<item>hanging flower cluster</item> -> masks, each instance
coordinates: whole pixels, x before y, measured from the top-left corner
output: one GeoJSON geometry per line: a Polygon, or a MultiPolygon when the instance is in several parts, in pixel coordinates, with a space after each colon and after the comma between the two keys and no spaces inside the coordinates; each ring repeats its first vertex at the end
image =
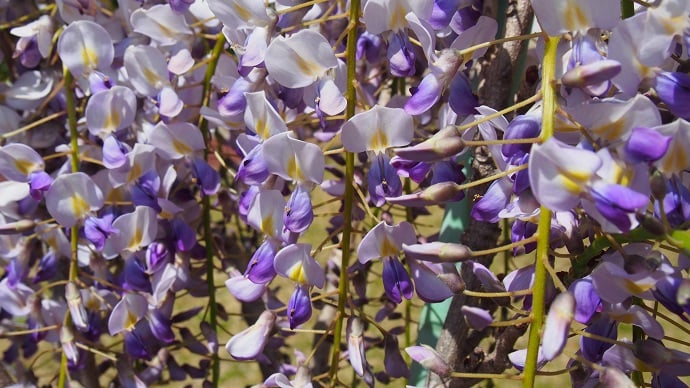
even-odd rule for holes
{"type": "Polygon", "coordinates": [[[370,386],[412,377],[401,350],[443,380],[466,377],[427,344],[417,344],[412,334],[414,301],[439,302],[465,294],[496,302],[494,307],[466,305],[459,312],[476,335],[493,336],[501,326],[531,327],[528,346],[502,356],[515,367],[502,375],[533,381],[537,370],[567,359],[572,384],[683,386],[690,357],[666,331],[670,324],[687,331],[690,254],[690,76],[688,72],[690,1],[666,0],[629,7],[617,0],[531,0],[537,33],[494,41],[502,26],[483,12],[483,0],[309,0],[200,0],[140,1],[60,0],[22,5],[0,4],[3,40],[0,97],[0,332],[3,368],[15,385],[144,386],[182,381],[218,385],[233,361],[257,361],[261,370],[250,380],[271,387],[345,384],[344,369],[370,386]],[[483,87],[488,48],[508,40],[533,40],[529,61],[541,63],[541,91],[524,104],[508,108],[484,105],[476,92],[483,87]],[[466,200],[474,221],[500,224],[509,240],[495,250],[475,251],[457,241],[444,241],[423,225],[442,205],[466,200]],[[494,163],[494,174],[469,182],[461,163],[480,146],[494,163]],[[532,258],[531,264],[499,270],[478,259],[499,252],[532,258]],[[467,198],[466,189],[491,182],[484,194],[467,198]],[[292,337],[314,335],[312,349],[292,337]],[[378,348],[383,350],[383,365],[372,361],[378,348]],[[633,324],[632,338],[618,329],[633,324]]]}

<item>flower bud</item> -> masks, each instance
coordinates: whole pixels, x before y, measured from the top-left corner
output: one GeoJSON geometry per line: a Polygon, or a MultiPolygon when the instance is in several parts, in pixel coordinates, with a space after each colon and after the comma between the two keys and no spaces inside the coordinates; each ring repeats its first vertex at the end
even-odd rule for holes
{"type": "Polygon", "coordinates": [[[575,87],[580,88],[595,85],[610,80],[618,74],[621,70],[621,65],[618,61],[612,60],[602,60],[578,66],[566,72],[563,76],[561,80],[564,86],[575,88],[575,87]]]}
{"type": "Polygon", "coordinates": [[[62,349],[67,359],[73,363],[73,364],[77,364],[79,358],[78,349],[74,341],[74,336],[72,332],[67,325],[62,325],[60,332],[60,340],[62,347],[62,349]]]}
{"type": "Polygon", "coordinates": [[[70,282],[66,284],[65,293],[65,298],[67,301],[68,307],[70,311],[70,315],[73,323],[80,331],[84,331],[88,329],[88,317],[81,296],[81,294],[74,282],[70,282]]]}
{"type": "Polygon", "coordinates": [[[407,347],[405,350],[411,358],[419,363],[424,367],[443,378],[449,377],[452,372],[451,368],[435,350],[427,345],[422,345],[420,346],[415,346],[407,347]]]}
{"type": "Polygon", "coordinates": [[[659,201],[663,201],[666,195],[667,191],[667,187],[666,180],[661,173],[654,173],[650,178],[650,185],[651,193],[654,198],[659,201]]]}
{"type": "Polygon", "coordinates": [[[461,186],[453,182],[447,181],[432,185],[422,191],[410,194],[393,197],[385,197],[386,201],[392,204],[397,204],[405,206],[419,207],[443,204],[452,201],[456,201],[459,194],[462,194],[461,186]]]}
{"type": "Polygon", "coordinates": [[[437,263],[452,262],[459,262],[467,260],[472,257],[472,251],[465,245],[454,243],[437,242],[421,244],[413,244],[409,245],[403,244],[403,251],[405,252],[406,256],[418,260],[428,261],[437,263]]]}
{"type": "Polygon", "coordinates": [[[366,369],[367,369],[367,364],[364,343],[364,325],[360,318],[352,316],[347,320],[348,352],[348,357],[353,369],[359,376],[363,376],[366,369]]]}
{"type": "Polygon", "coordinates": [[[463,150],[465,146],[464,142],[457,130],[454,126],[447,126],[435,134],[430,138],[423,142],[413,146],[403,148],[399,148],[395,150],[396,155],[408,160],[417,161],[433,162],[447,158],[457,154],[463,150]]]}
{"type": "Polygon", "coordinates": [[[461,311],[466,320],[470,327],[476,330],[480,331],[487,327],[493,322],[493,318],[490,312],[484,309],[479,308],[465,305],[461,307],[461,311]]]}
{"type": "Polygon", "coordinates": [[[550,361],[560,354],[564,347],[568,337],[569,329],[575,313],[575,299],[571,294],[566,292],[558,295],[553,302],[551,306],[545,322],[545,326],[542,343],[544,356],[546,360],[550,361]]]}
{"type": "Polygon", "coordinates": [[[28,232],[33,230],[36,225],[35,221],[24,219],[13,222],[7,223],[0,225],[0,235],[11,235],[23,233],[28,232]]]}
{"type": "Polygon", "coordinates": [[[235,335],[227,342],[226,349],[231,356],[238,360],[253,360],[261,354],[267,342],[276,320],[276,315],[272,312],[267,310],[262,313],[254,324],[246,329],[235,335]]]}
{"type": "Polygon", "coordinates": [[[461,294],[465,289],[465,283],[459,274],[456,267],[454,263],[442,263],[443,272],[437,275],[440,280],[444,282],[447,287],[456,295],[461,294]]]}
{"type": "Polygon", "coordinates": [[[666,229],[663,223],[657,218],[649,214],[641,212],[637,212],[635,216],[637,220],[644,229],[650,233],[656,236],[664,236],[666,233],[666,229]]]}

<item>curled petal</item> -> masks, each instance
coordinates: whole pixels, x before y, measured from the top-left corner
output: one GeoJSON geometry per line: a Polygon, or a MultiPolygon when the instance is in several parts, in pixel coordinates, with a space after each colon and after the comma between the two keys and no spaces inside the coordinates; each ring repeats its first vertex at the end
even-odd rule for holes
{"type": "Polygon", "coordinates": [[[438,101],[441,96],[441,84],[435,74],[429,73],[424,77],[412,96],[405,104],[405,112],[412,115],[419,115],[429,110],[438,101]]]}
{"type": "Polygon", "coordinates": [[[253,302],[259,299],[265,292],[267,288],[267,284],[257,284],[245,277],[239,274],[226,280],[225,285],[233,296],[238,300],[242,302],[253,302]]]}
{"type": "Polygon", "coordinates": [[[364,326],[361,320],[357,316],[352,316],[347,320],[348,352],[348,357],[354,371],[360,376],[364,376],[364,371],[365,373],[367,363],[364,345],[364,326]]]}
{"type": "Polygon", "coordinates": [[[262,313],[254,324],[246,329],[234,335],[226,344],[226,349],[231,356],[238,360],[254,360],[261,354],[270,337],[269,336],[276,320],[276,315],[272,312],[267,310],[262,313]]]}
{"type": "Polygon", "coordinates": [[[558,295],[552,303],[546,319],[542,342],[542,348],[545,359],[549,361],[555,358],[563,349],[567,340],[571,323],[574,317],[575,307],[575,299],[571,294],[566,292],[558,295]]]}

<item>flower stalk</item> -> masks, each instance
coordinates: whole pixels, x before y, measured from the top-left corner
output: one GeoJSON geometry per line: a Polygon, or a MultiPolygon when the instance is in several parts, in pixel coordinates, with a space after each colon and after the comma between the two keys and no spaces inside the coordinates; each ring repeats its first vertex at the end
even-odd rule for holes
{"type": "MultiPolygon", "coordinates": [[[[531,312],[532,322],[530,328],[526,364],[525,363],[523,386],[530,387],[534,385],[537,369],[537,361],[539,349],[541,331],[544,321],[546,285],[547,279],[547,271],[544,264],[548,259],[550,226],[551,222],[551,210],[541,205],[539,220],[535,265],[535,270],[533,291],[532,314],[531,312]]],[[[557,106],[556,101],[556,91],[554,86],[557,56],[558,37],[547,37],[544,57],[542,65],[542,87],[543,105],[542,128],[541,137],[543,142],[553,136],[555,115],[557,106]]]]}
{"type": "MultiPolygon", "coordinates": [[[[352,228],[352,214],[355,197],[354,184],[354,152],[345,152],[345,184],[342,241],[341,249],[342,253],[339,287],[337,313],[333,334],[334,338],[334,344],[332,349],[331,366],[329,373],[330,386],[334,387],[337,383],[337,375],[340,356],[340,346],[345,316],[345,306],[349,286],[347,269],[349,265],[352,228]]],[[[360,0],[352,0],[350,4],[350,15],[348,29],[346,52],[347,73],[346,96],[347,103],[346,110],[346,119],[354,117],[357,100],[355,83],[356,77],[357,22],[360,16],[360,0]]]]}
{"type": "MultiPolygon", "coordinates": [[[[202,199],[203,213],[204,239],[206,250],[207,287],[209,292],[208,319],[211,329],[215,332],[218,326],[217,317],[217,310],[215,294],[214,271],[215,270],[214,263],[213,242],[211,226],[211,206],[209,196],[203,195],[202,199]]],[[[216,43],[213,48],[204,79],[202,100],[202,106],[207,106],[210,100],[211,80],[215,72],[217,64],[225,44],[225,36],[221,33],[217,35],[216,43]]],[[[212,383],[214,387],[219,387],[220,369],[220,361],[217,349],[212,356],[212,383]]],[[[204,120],[201,123],[200,128],[203,135],[206,146],[204,149],[205,158],[209,156],[210,135],[208,129],[208,122],[204,120]]]]}
{"type": "MultiPolygon", "coordinates": [[[[68,126],[70,135],[71,167],[73,173],[79,172],[79,150],[76,109],[76,102],[73,88],[74,78],[68,69],[64,66],[63,70],[64,82],[64,88],[66,100],[68,120],[68,126]]],[[[71,254],[69,270],[69,282],[77,280],[78,274],[77,257],[79,232],[77,224],[71,228],[70,239],[70,248],[71,254]]],[[[58,380],[58,387],[62,388],[67,385],[68,375],[68,366],[66,353],[62,351],[58,380]]],[[[69,310],[66,310],[65,316],[63,320],[63,325],[69,325],[71,320],[69,310]]]]}

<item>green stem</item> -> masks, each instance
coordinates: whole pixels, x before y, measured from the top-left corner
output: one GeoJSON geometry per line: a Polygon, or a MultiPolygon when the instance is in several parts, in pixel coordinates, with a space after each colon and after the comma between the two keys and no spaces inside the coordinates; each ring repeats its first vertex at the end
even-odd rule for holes
{"type": "MultiPolygon", "coordinates": [[[[535,274],[532,301],[532,322],[530,326],[527,356],[524,372],[523,387],[533,387],[537,369],[537,359],[539,347],[541,330],[544,319],[546,285],[547,281],[547,273],[544,264],[548,258],[550,225],[551,221],[551,211],[542,205],[540,211],[535,266],[535,274]]],[[[541,137],[544,141],[553,136],[554,128],[554,120],[556,109],[556,92],[554,87],[557,53],[558,37],[547,37],[546,41],[544,57],[542,65],[542,87],[543,105],[542,128],[541,137]]]]}
{"type": "MultiPolygon", "coordinates": [[[[342,237],[342,257],[339,284],[338,309],[335,323],[331,362],[331,367],[329,373],[330,386],[335,387],[337,383],[337,375],[340,356],[340,346],[345,315],[345,306],[349,285],[347,269],[349,265],[352,228],[352,214],[355,197],[353,182],[354,176],[354,153],[346,152],[345,157],[346,164],[345,169],[344,218],[342,237]]],[[[360,17],[360,0],[351,0],[350,5],[346,54],[347,72],[347,84],[346,97],[347,101],[346,114],[346,120],[355,115],[356,102],[357,98],[355,85],[356,73],[356,50],[358,21],[360,17]]]]}
{"type": "MultiPolygon", "coordinates": [[[[72,86],[74,82],[74,78],[70,71],[65,67],[63,67],[64,88],[66,99],[68,122],[70,137],[71,168],[73,173],[79,172],[79,161],[80,155],[79,150],[76,107],[76,100],[72,86]]],[[[76,280],[78,276],[77,254],[78,252],[78,226],[74,225],[71,229],[70,237],[71,255],[68,278],[70,282],[76,280]]],[[[62,388],[66,386],[68,378],[68,367],[67,358],[64,352],[62,352],[58,380],[58,387],[62,388]]],[[[67,310],[63,321],[63,325],[69,325],[71,320],[69,310],[67,310]]]]}
{"type": "MultiPolygon", "coordinates": [[[[204,241],[206,249],[206,279],[209,295],[209,308],[208,321],[213,331],[217,331],[218,324],[217,319],[217,308],[215,295],[214,264],[213,244],[211,222],[211,206],[209,196],[202,194],[204,241]]],[[[219,58],[224,48],[225,42],[225,36],[221,33],[216,36],[218,37],[211,53],[211,57],[208,63],[204,79],[202,98],[202,106],[207,106],[210,100],[211,84],[211,79],[215,72],[219,58]]],[[[220,360],[217,350],[212,357],[212,381],[213,387],[218,387],[220,375],[220,360]]],[[[209,157],[209,145],[211,138],[208,129],[208,125],[207,121],[200,119],[200,129],[203,135],[206,146],[204,150],[205,159],[209,157]]]]}

